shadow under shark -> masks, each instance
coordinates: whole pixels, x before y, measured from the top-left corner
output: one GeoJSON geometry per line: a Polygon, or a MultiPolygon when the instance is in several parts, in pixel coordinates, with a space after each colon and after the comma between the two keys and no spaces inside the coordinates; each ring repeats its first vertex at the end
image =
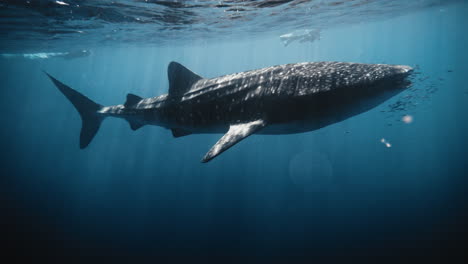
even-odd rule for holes
{"type": "Polygon", "coordinates": [[[81,115],[82,125],[80,136],[80,148],[86,148],[97,132],[103,119],[110,116],[122,118],[128,121],[132,130],[136,130],[145,125],[156,125],[170,129],[174,137],[205,133],[221,133],[225,135],[203,156],[202,162],[209,161],[251,134],[286,134],[312,131],[341,121],[371,109],[404,90],[411,84],[407,77],[412,73],[413,69],[409,66],[397,65],[351,63],[343,62],[324,62],[302,63],[281,65],[208,79],[203,78],[176,62],[171,62],[168,67],[169,90],[168,94],[150,98],[142,98],[133,94],[128,94],[126,102],[122,105],[104,106],[98,104],[46,73],[57,87],[70,101],[81,115]]]}

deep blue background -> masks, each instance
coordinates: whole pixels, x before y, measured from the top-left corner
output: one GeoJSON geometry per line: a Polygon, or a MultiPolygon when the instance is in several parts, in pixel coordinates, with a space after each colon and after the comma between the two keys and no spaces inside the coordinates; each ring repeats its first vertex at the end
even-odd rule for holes
{"type": "Polygon", "coordinates": [[[468,4],[459,4],[419,12],[383,21],[345,26],[324,30],[320,41],[283,47],[276,34],[268,38],[216,42],[178,43],[164,47],[117,45],[92,48],[92,56],[73,60],[52,59],[44,60],[0,59],[1,160],[2,236],[8,245],[5,249],[23,256],[54,254],[68,256],[111,255],[156,260],[150,256],[176,255],[183,256],[273,256],[287,255],[313,257],[432,255],[452,255],[466,245],[467,132],[468,90],[466,83],[468,38],[466,32],[468,4]],[[309,61],[342,61],[418,65],[423,81],[415,80],[414,87],[424,90],[433,85],[439,89],[427,98],[415,98],[416,108],[390,115],[382,112],[388,103],[361,115],[318,131],[296,135],[252,136],[209,163],[201,164],[200,159],[222,135],[193,135],[175,139],[167,129],[146,126],[134,133],[123,119],[106,119],[94,141],[85,151],[77,148],[81,122],[78,114],[41,71],[45,71],[103,105],[122,104],[128,92],[147,97],[167,93],[166,67],[171,60],[178,61],[204,77],[211,77],[279,64],[309,61]],[[406,125],[398,120],[405,114],[414,115],[414,122],[406,125]],[[388,149],[379,141],[386,138],[393,146],[388,149]]]}

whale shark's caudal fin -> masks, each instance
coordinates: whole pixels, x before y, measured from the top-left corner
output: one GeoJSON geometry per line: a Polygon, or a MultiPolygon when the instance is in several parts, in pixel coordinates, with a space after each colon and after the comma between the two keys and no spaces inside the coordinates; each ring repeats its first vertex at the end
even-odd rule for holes
{"type": "Polygon", "coordinates": [[[64,94],[75,107],[79,113],[81,117],[82,121],[82,126],[80,136],[80,148],[82,149],[88,146],[91,141],[94,137],[97,132],[104,117],[103,115],[98,115],[97,111],[102,108],[102,106],[94,102],[85,96],[64,84],[45,72],[47,75],[61,92],[64,94]]]}

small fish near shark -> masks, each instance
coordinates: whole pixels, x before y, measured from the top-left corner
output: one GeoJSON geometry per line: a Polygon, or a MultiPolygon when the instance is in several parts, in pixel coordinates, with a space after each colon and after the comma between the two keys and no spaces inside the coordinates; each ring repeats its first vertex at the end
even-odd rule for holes
{"type": "Polygon", "coordinates": [[[46,73],[59,90],[67,97],[80,114],[82,121],[80,137],[80,148],[86,148],[97,132],[103,119],[107,117],[118,117],[128,121],[132,130],[136,130],[145,125],[155,125],[170,129],[174,137],[180,137],[192,134],[217,133],[224,134],[203,158],[201,162],[208,162],[245,138],[253,134],[285,134],[298,133],[316,130],[341,121],[369,110],[375,107],[409,87],[411,83],[407,78],[413,71],[412,67],[400,65],[370,64],[339,62],[311,62],[282,65],[232,74],[214,78],[204,78],[176,62],[171,62],[168,67],[169,91],[165,94],[150,98],[143,98],[129,93],[124,104],[109,106],[100,105],[46,73]]]}

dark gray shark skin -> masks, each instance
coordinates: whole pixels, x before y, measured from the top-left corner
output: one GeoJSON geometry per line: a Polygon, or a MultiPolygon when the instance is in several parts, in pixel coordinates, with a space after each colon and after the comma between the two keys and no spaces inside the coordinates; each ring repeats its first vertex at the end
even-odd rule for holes
{"type": "Polygon", "coordinates": [[[132,130],[136,130],[145,125],[156,125],[170,129],[175,138],[191,134],[220,133],[225,134],[205,155],[201,162],[209,161],[251,134],[286,134],[312,131],[341,121],[369,110],[373,108],[409,87],[410,83],[407,77],[414,71],[410,66],[396,65],[351,63],[343,62],[318,62],[289,64],[232,74],[210,79],[203,78],[176,62],[171,62],[168,67],[169,89],[168,94],[150,98],[143,98],[129,93],[124,104],[104,107],[98,104],[47,74],[60,91],[66,96],[77,109],[82,119],[82,127],[80,137],[80,148],[86,148],[98,130],[103,119],[110,116],[126,119],[129,123],[132,130]]]}

